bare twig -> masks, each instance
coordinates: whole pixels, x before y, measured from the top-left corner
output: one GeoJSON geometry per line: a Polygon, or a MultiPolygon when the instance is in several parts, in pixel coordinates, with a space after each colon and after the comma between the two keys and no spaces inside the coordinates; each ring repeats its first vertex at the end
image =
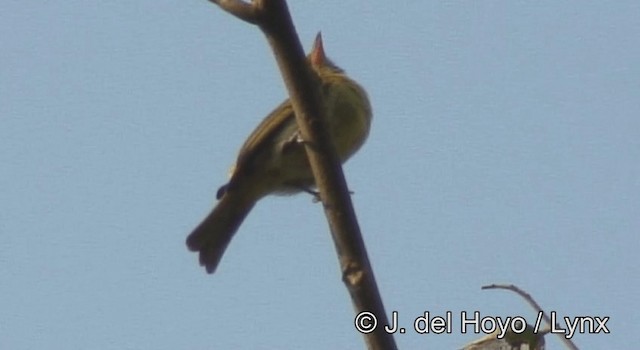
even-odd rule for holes
{"type": "Polygon", "coordinates": [[[259,14],[254,5],[245,2],[240,0],[207,0],[217,5],[222,9],[231,14],[244,21],[248,22],[252,24],[258,24],[259,20],[259,14]]]}
{"type": "Polygon", "coordinates": [[[385,332],[383,326],[389,324],[357,221],[340,162],[333,144],[325,128],[324,110],[318,87],[318,78],[309,68],[290,16],[286,2],[282,0],[254,0],[251,4],[237,0],[209,0],[240,19],[259,26],[266,36],[272,48],[285,82],[301,133],[306,145],[307,153],[339,257],[343,280],[349,290],[356,313],[367,311],[375,314],[379,325],[375,331],[364,336],[369,349],[397,349],[393,336],[385,332]]]}
{"type": "MultiPolygon", "coordinates": [[[[513,284],[509,285],[501,284],[490,284],[492,285],[482,286],[481,289],[503,289],[513,291],[519,295],[529,303],[536,312],[541,312],[544,319],[549,325],[550,327],[554,327],[553,326],[550,319],[546,314],[539,304],[531,297],[531,295],[513,284]]],[[[563,334],[557,334],[562,340],[565,345],[570,349],[574,350],[578,350],[577,346],[569,339],[563,336],[563,334]]]]}

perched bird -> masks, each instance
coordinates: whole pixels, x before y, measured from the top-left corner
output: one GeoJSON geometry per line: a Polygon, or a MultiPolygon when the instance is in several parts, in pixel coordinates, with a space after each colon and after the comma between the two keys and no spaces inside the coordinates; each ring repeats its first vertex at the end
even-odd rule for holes
{"type": "MultiPolygon", "coordinates": [[[[218,203],[212,211],[188,237],[186,243],[190,250],[199,252],[199,260],[209,274],[214,272],[234,234],[257,201],[268,194],[291,194],[302,191],[308,191],[314,184],[314,180],[300,135],[291,102],[287,99],[264,119],[250,135],[240,150],[236,163],[231,172],[230,180],[217,191],[218,203]]],[[[318,34],[311,52],[307,58],[307,62],[320,79],[320,90],[326,113],[326,125],[341,162],[345,161],[357,151],[365,141],[369,133],[372,116],[370,104],[365,90],[353,80],[347,77],[343,70],[332,63],[325,55],[321,35],[318,34]]]]}

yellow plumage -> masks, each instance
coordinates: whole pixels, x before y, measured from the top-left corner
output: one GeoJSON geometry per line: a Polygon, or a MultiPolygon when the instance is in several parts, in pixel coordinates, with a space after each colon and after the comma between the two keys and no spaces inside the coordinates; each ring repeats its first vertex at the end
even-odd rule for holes
{"type": "MultiPolygon", "coordinates": [[[[200,252],[200,263],[205,266],[209,274],[214,272],[229,242],[248,213],[259,199],[269,194],[283,194],[300,192],[313,186],[314,180],[308,163],[305,148],[300,142],[300,137],[292,106],[288,98],[264,119],[256,128],[242,146],[228,183],[219,189],[217,195],[219,202],[210,214],[187,238],[187,244],[190,250],[200,252]]],[[[344,162],[360,148],[368,136],[372,117],[370,104],[366,92],[339,68],[326,58],[320,36],[318,36],[308,61],[321,82],[320,90],[326,111],[326,126],[340,159],[344,162]]]]}

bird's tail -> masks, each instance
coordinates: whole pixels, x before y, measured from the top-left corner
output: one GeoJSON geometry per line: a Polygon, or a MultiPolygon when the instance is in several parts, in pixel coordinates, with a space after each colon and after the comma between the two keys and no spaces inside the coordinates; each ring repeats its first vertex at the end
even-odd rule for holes
{"type": "Polygon", "coordinates": [[[188,237],[186,241],[188,248],[192,251],[199,251],[199,256],[200,264],[206,268],[207,273],[213,273],[216,269],[225,251],[233,236],[243,221],[255,204],[255,200],[248,200],[243,196],[235,194],[232,192],[227,192],[220,200],[216,206],[212,211],[204,220],[188,237]]]}

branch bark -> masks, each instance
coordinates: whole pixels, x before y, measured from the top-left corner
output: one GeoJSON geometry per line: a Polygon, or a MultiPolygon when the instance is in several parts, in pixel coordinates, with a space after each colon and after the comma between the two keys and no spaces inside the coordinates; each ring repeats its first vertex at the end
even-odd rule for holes
{"type": "Polygon", "coordinates": [[[256,25],[263,31],[273,51],[288,91],[302,136],[305,141],[307,153],[338,255],[342,273],[342,278],[350,294],[356,314],[365,311],[373,313],[377,317],[378,327],[372,332],[364,335],[368,349],[397,349],[393,336],[384,331],[384,326],[389,324],[366,250],[337,153],[325,127],[324,110],[318,86],[319,80],[309,67],[289,13],[285,0],[254,0],[251,4],[237,0],[209,0],[240,19],[256,25]]]}
{"type": "Polygon", "coordinates": [[[237,0],[207,0],[217,5],[224,10],[242,20],[252,24],[257,24],[259,20],[258,13],[254,5],[237,0]]]}

